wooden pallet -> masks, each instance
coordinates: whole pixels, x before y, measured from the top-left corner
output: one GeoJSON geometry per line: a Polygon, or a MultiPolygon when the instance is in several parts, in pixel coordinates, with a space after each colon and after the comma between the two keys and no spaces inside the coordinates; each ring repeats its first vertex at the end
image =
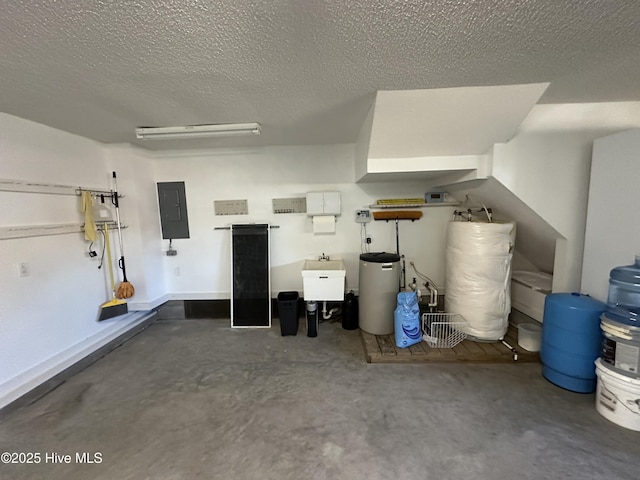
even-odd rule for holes
{"type": "MultiPolygon", "coordinates": [[[[418,363],[441,362],[504,363],[515,362],[513,352],[500,342],[476,342],[465,340],[453,348],[432,348],[424,341],[407,348],[400,348],[396,347],[394,335],[374,335],[361,331],[361,337],[367,363],[418,363]]],[[[538,352],[528,352],[517,345],[517,332],[516,328],[510,325],[504,340],[517,350],[517,362],[528,363],[540,361],[538,352]]]]}

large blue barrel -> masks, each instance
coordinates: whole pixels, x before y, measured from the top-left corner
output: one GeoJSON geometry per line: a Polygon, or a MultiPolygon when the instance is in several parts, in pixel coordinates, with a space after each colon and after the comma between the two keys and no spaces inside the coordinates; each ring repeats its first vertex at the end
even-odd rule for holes
{"type": "Polygon", "coordinates": [[[543,376],[552,383],[568,390],[581,393],[590,393],[595,391],[597,382],[594,362],[599,357],[602,339],[600,327],[600,316],[607,305],[588,296],[577,293],[555,293],[547,296],[545,300],[540,357],[543,365],[542,372],[543,376]]]}

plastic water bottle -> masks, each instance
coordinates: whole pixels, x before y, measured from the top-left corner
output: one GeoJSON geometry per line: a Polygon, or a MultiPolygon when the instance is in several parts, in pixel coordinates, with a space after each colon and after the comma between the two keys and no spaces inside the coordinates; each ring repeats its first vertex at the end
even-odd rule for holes
{"type": "Polygon", "coordinates": [[[630,265],[615,267],[610,272],[609,288],[607,304],[607,316],[613,320],[630,325],[640,326],[640,254],[636,254],[634,264],[630,265]]]}
{"type": "Polygon", "coordinates": [[[397,306],[394,312],[394,329],[396,346],[400,348],[405,348],[420,342],[422,339],[422,334],[417,296],[414,290],[409,292],[399,292],[397,295],[397,306]]]}

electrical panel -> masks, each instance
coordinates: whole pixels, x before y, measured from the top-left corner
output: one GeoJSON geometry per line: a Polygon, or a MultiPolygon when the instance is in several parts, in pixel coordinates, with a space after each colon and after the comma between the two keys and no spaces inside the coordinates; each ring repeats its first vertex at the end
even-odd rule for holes
{"type": "Polygon", "coordinates": [[[189,238],[189,230],[186,199],[185,186],[185,182],[159,182],[157,184],[159,205],[162,234],[163,239],[176,239],[189,238]]]}

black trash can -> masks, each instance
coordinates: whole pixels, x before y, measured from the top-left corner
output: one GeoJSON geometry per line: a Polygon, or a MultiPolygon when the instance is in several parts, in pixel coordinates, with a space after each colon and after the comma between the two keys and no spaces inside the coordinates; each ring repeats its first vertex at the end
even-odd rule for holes
{"type": "Polygon", "coordinates": [[[298,330],[299,320],[299,310],[298,303],[299,296],[298,292],[280,292],[277,298],[281,332],[281,336],[290,335],[296,335],[298,330]]]}
{"type": "Polygon", "coordinates": [[[342,318],[342,325],[343,329],[348,330],[354,330],[359,328],[358,311],[358,299],[355,295],[353,291],[346,294],[344,303],[343,307],[342,318]]]}

